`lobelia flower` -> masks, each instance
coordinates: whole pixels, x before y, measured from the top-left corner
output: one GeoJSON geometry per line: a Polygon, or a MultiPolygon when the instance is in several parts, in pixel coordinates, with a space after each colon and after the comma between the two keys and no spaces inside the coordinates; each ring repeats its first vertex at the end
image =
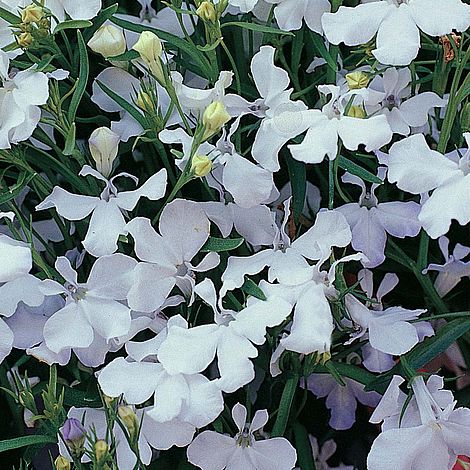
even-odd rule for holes
{"type": "Polygon", "coordinates": [[[90,152],[95,162],[97,169],[105,178],[109,178],[110,174],[112,173],[113,165],[118,153],[118,148],[120,140],[119,136],[110,129],[106,127],[101,127],[94,130],[88,141],[90,152]]]}
{"type": "Polygon", "coordinates": [[[175,285],[182,291],[185,296],[192,298],[196,272],[204,272],[214,268],[219,264],[220,258],[216,252],[209,252],[198,265],[194,266],[191,262],[209,238],[210,228],[210,222],[201,208],[196,202],[180,199],[176,199],[164,207],[159,220],[159,234],[151,225],[150,220],[142,217],[135,218],[127,224],[126,231],[134,238],[136,254],[140,261],[135,270],[135,281],[127,297],[130,305],[133,310],[148,312],[154,311],[161,306],[175,285]]]}
{"type": "Polygon", "coordinates": [[[371,419],[372,423],[385,419],[386,427],[374,442],[368,456],[367,463],[369,470],[417,470],[425,468],[434,469],[451,470],[456,462],[458,455],[470,455],[470,442],[468,438],[470,430],[470,408],[455,408],[456,403],[450,392],[440,391],[436,386],[436,381],[433,375],[426,384],[422,376],[412,378],[411,385],[414,394],[412,402],[408,405],[400,422],[400,408],[396,408],[402,399],[403,392],[398,389],[402,378],[395,377],[371,419]]]}
{"type": "Polygon", "coordinates": [[[411,97],[411,73],[409,68],[395,69],[397,68],[388,68],[381,75],[376,75],[370,83],[369,88],[383,94],[383,98],[378,105],[365,103],[365,107],[369,115],[377,112],[386,116],[393,132],[406,136],[413,132],[413,128],[418,128],[424,126],[428,121],[428,115],[433,108],[442,108],[446,106],[447,100],[439,97],[436,93],[430,92],[418,93],[411,97]]]}
{"type": "MultiPolygon", "coordinates": [[[[39,289],[40,281],[37,277],[29,274],[32,268],[32,260],[31,247],[27,243],[16,240],[4,234],[0,234],[0,297],[2,300],[2,307],[1,311],[2,317],[7,317],[6,320],[0,317],[0,361],[1,363],[10,352],[15,342],[14,333],[8,323],[8,318],[12,318],[20,305],[35,307],[40,306],[44,300],[44,296],[39,289]]],[[[0,217],[6,217],[13,221],[14,214],[11,212],[7,213],[0,213],[0,217]]]]}
{"type": "Polygon", "coordinates": [[[316,396],[321,398],[326,397],[326,406],[331,412],[329,424],[333,429],[340,430],[346,430],[351,428],[355,422],[355,415],[357,407],[357,402],[370,407],[376,407],[380,399],[380,395],[375,392],[368,392],[364,391],[364,386],[358,382],[343,376],[344,385],[339,384],[330,374],[312,374],[306,380],[304,386],[316,396]]]}
{"type": "Polygon", "coordinates": [[[434,286],[439,295],[443,297],[449,293],[460,281],[463,277],[470,277],[470,261],[461,261],[470,254],[470,248],[457,243],[454,248],[452,254],[450,254],[449,247],[450,240],[447,237],[443,236],[438,239],[439,247],[444,258],[444,264],[442,265],[431,263],[427,268],[423,270],[423,274],[427,274],[430,270],[439,272],[434,282],[434,286]]]}
{"type": "MultiPolygon", "coordinates": [[[[414,201],[406,202],[396,201],[380,203],[374,192],[381,185],[374,183],[368,191],[363,180],[353,174],[346,173],[342,178],[342,182],[356,185],[361,188],[361,194],[358,203],[348,203],[335,209],[343,214],[351,227],[352,235],[352,246],[357,251],[361,251],[368,259],[363,261],[363,265],[372,268],[382,264],[385,260],[385,250],[387,239],[387,234],[400,238],[417,236],[421,229],[421,225],[417,218],[420,211],[420,205],[414,201]]],[[[382,180],[385,176],[386,170],[383,166],[378,169],[378,177],[382,180]]]]}
{"type": "Polygon", "coordinates": [[[268,421],[269,417],[267,410],[257,410],[251,423],[247,425],[247,409],[242,405],[238,403],[232,408],[232,417],[238,429],[238,434],[234,438],[212,431],[205,431],[198,435],[190,445],[187,450],[188,461],[204,470],[222,470],[226,469],[237,470],[256,470],[260,469],[285,470],[291,470],[295,465],[297,458],[296,450],[287,439],[280,437],[261,440],[257,440],[254,434],[262,429],[268,421]]]}
{"type": "Polygon", "coordinates": [[[123,302],[133,282],[133,271],[138,262],[122,253],[101,257],[94,263],[86,283],[78,283],[76,271],[72,268],[68,259],[64,257],[58,257],[55,266],[57,271],[66,281],[64,285],[52,280],[48,279],[41,282],[41,290],[47,295],[65,294],[66,300],[65,306],[52,315],[46,322],[44,326],[44,336],[45,344],[53,353],[60,353],[63,349],[78,348],[87,348],[93,343],[96,334],[107,341],[119,336],[125,335],[131,327],[131,311],[123,302]]]}
{"type": "Polygon", "coordinates": [[[175,327],[187,327],[187,322],[179,315],[169,318],[165,328],[155,338],[142,342],[130,342],[125,346],[130,356],[127,361],[121,357],[114,360],[103,368],[97,378],[103,392],[110,397],[117,397],[122,394],[128,404],[141,404],[154,397],[154,403],[145,409],[146,416],[152,420],[151,424],[159,435],[153,436],[152,445],[159,449],[167,449],[175,445],[181,447],[190,444],[196,429],[210,424],[223,411],[223,401],[222,392],[215,381],[211,381],[201,374],[189,374],[169,373],[162,364],[158,362],[161,348],[165,342],[168,334],[175,327]]]}
{"type": "MultiPolygon", "coordinates": [[[[316,470],[354,470],[353,466],[341,465],[332,467],[328,464],[328,460],[334,455],[337,449],[337,446],[333,439],[330,439],[324,442],[320,449],[317,439],[313,435],[308,435],[309,439],[311,448],[313,453],[314,461],[316,470]]],[[[300,467],[296,467],[296,470],[301,470],[300,467]]]]}
{"type": "Polygon", "coordinates": [[[118,191],[114,183],[117,178],[122,177],[130,178],[137,184],[139,179],[127,173],[120,173],[108,180],[100,173],[86,164],[80,172],[81,176],[91,176],[105,183],[105,187],[99,197],[74,194],[67,191],[58,186],[54,187],[53,191],[43,202],[36,206],[36,210],[55,208],[58,214],[69,220],[81,220],[92,214],[86,236],[82,243],[86,250],[91,254],[96,257],[112,254],[117,250],[117,242],[120,234],[124,233],[126,224],[123,212],[133,210],[142,196],[152,200],[158,200],[165,195],[167,174],[165,168],[151,176],[140,188],[130,191],[118,191]]]}
{"type": "Polygon", "coordinates": [[[79,420],[75,418],[67,418],[64,424],[61,429],[61,433],[64,440],[68,447],[75,456],[81,457],[84,451],[83,447],[85,442],[86,434],[85,429],[79,420]]]}
{"type": "Polygon", "coordinates": [[[266,328],[278,325],[284,321],[291,311],[291,306],[276,294],[268,295],[266,302],[252,298],[244,309],[239,312],[234,312],[217,306],[217,295],[212,280],[206,279],[195,286],[195,293],[205,301],[212,309],[214,313],[214,323],[190,328],[186,325],[176,326],[169,331],[167,338],[160,347],[158,357],[165,369],[171,374],[194,374],[206,370],[216,357],[220,378],[216,381],[218,388],[230,394],[253,380],[255,376],[254,368],[251,359],[259,355],[255,345],[261,345],[265,342],[266,328]]]}
{"type": "MultiPolygon", "coordinates": [[[[414,194],[418,194],[433,191],[430,197],[423,204],[418,218],[426,232],[435,239],[447,233],[454,218],[462,225],[466,225],[470,220],[470,209],[468,187],[470,179],[470,149],[461,157],[453,153],[446,156],[429,148],[423,135],[417,134],[397,142],[390,147],[388,169],[388,180],[403,190],[414,194]]],[[[470,134],[465,134],[466,143],[470,147],[470,134]]]]}
{"type": "Polygon", "coordinates": [[[270,4],[276,4],[274,11],[275,16],[280,29],[290,31],[302,28],[302,21],[303,19],[311,31],[322,34],[323,31],[321,21],[322,15],[332,9],[329,0],[265,0],[270,4]]]}
{"type": "Polygon", "coordinates": [[[338,144],[339,138],[348,150],[357,150],[360,144],[364,144],[366,151],[377,150],[391,140],[392,132],[386,117],[382,115],[374,115],[367,117],[363,108],[363,103],[372,99],[371,94],[377,98],[377,93],[368,89],[354,89],[342,94],[341,87],[334,85],[320,85],[317,90],[326,97],[331,94],[330,101],[325,104],[321,110],[310,110],[305,121],[308,121],[307,132],[301,144],[290,144],[288,148],[295,159],[306,163],[321,163],[326,155],[331,160],[335,159],[338,153],[338,144]]]}
{"type": "Polygon", "coordinates": [[[251,103],[236,95],[226,95],[224,102],[229,113],[234,116],[241,116],[245,114],[250,114],[263,119],[253,142],[252,153],[254,159],[264,168],[272,172],[277,172],[280,168],[278,154],[281,149],[289,140],[305,131],[309,127],[307,108],[303,101],[290,101],[292,89],[288,89],[290,81],[286,71],[274,65],[274,59],[275,49],[270,46],[262,46],[258,53],[254,55],[251,64],[251,71],[256,87],[262,97],[251,103]]]}
{"type": "Polygon", "coordinates": [[[350,46],[354,46],[369,43],[376,35],[376,48],[371,51],[376,59],[383,64],[400,66],[407,65],[417,56],[420,45],[420,30],[431,36],[442,36],[450,33],[455,29],[459,31],[465,31],[470,25],[470,6],[465,4],[460,0],[447,0],[443,10],[440,0],[368,0],[355,7],[349,7],[341,6],[336,13],[327,13],[323,15],[322,20],[323,29],[329,42],[336,45],[342,42],[350,46]],[[439,10],[439,15],[434,14],[439,10]]]}
{"type": "MultiPolygon", "coordinates": [[[[233,197],[233,201],[240,207],[248,209],[271,201],[276,190],[273,179],[273,173],[239,155],[231,141],[233,134],[238,129],[238,120],[231,126],[228,135],[224,128],[221,137],[214,146],[207,142],[201,145],[198,151],[209,158],[212,162],[212,171],[208,178],[208,184],[218,190],[224,200],[224,189],[233,197]]],[[[174,130],[164,130],[160,132],[159,137],[162,142],[183,144],[183,158],[177,162],[178,168],[183,169],[188,161],[191,150],[193,139],[183,129],[179,128],[174,130]]]]}

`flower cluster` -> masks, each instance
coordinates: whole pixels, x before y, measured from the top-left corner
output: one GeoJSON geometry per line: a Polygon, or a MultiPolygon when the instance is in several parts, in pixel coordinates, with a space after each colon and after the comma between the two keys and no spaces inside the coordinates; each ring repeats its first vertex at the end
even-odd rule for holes
{"type": "Polygon", "coordinates": [[[0,452],[21,468],[68,470],[129,470],[191,468],[206,470],[286,470],[299,469],[440,470],[470,467],[470,313],[467,308],[470,273],[470,42],[470,4],[463,0],[136,0],[109,2],[98,0],[5,0],[0,3],[0,355],[4,425],[0,427],[0,452]]]}

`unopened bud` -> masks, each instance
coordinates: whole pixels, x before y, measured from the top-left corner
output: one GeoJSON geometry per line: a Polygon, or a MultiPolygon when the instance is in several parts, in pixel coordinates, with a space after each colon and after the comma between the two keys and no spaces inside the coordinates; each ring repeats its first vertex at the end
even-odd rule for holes
{"type": "Polygon", "coordinates": [[[363,107],[361,106],[351,106],[347,114],[347,116],[351,117],[364,119],[367,116],[365,111],[363,107]]]}
{"type": "Polygon", "coordinates": [[[113,25],[103,25],[94,34],[92,38],[89,40],[88,45],[93,51],[100,54],[106,58],[120,55],[126,51],[126,41],[122,30],[113,25]]]}
{"type": "Polygon", "coordinates": [[[55,467],[55,470],[70,470],[71,468],[71,462],[63,456],[58,456],[54,463],[55,467]]]}
{"type": "Polygon", "coordinates": [[[163,51],[162,45],[160,39],[153,33],[149,31],[143,31],[140,35],[138,40],[132,48],[139,53],[142,59],[147,65],[152,73],[160,82],[164,82],[164,76],[161,58],[163,51]]]}
{"type": "Polygon", "coordinates": [[[225,105],[220,101],[213,101],[205,110],[203,116],[203,124],[205,129],[204,136],[206,139],[220,131],[220,130],[231,118],[231,117],[226,110],[225,105]]]}
{"type": "Polygon", "coordinates": [[[83,446],[85,441],[86,433],[85,429],[79,420],[75,418],[68,418],[61,429],[62,435],[71,452],[76,456],[82,456],[84,451],[83,446]]]}
{"type": "Polygon", "coordinates": [[[212,162],[207,156],[203,155],[197,155],[192,158],[191,171],[195,177],[203,177],[210,173],[212,169],[212,162]]]}
{"type": "Polygon", "coordinates": [[[113,163],[117,156],[120,137],[110,129],[106,127],[101,127],[92,132],[88,143],[89,143],[90,152],[96,163],[96,167],[103,176],[108,177],[112,171],[113,163]]]}
{"type": "Polygon", "coordinates": [[[131,437],[135,436],[138,431],[139,426],[138,422],[137,417],[133,409],[129,406],[119,406],[118,410],[118,414],[121,420],[124,424],[128,431],[131,437]]]}
{"type": "Polygon", "coordinates": [[[207,1],[203,1],[199,6],[196,11],[196,13],[203,21],[210,22],[215,22],[217,18],[216,11],[214,6],[211,2],[207,1]]]}
{"type": "Polygon", "coordinates": [[[350,90],[359,89],[367,87],[367,86],[369,82],[369,78],[367,74],[363,72],[356,71],[348,74],[345,76],[348,86],[350,90]]]}
{"type": "Polygon", "coordinates": [[[33,40],[32,34],[28,32],[24,32],[17,36],[17,42],[19,46],[23,48],[27,48],[32,44],[33,40]]]}
{"type": "Polygon", "coordinates": [[[37,23],[43,18],[44,14],[44,9],[39,5],[34,4],[30,4],[22,10],[21,14],[21,18],[23,23],[37,23]]]}
{"type": "Polygon", "coordinates": [[[154,105],[151,97],[148,93],[141,90],[140,90],[137,95],[136,104],[142,111],[147,112],[153,109],[154,105]]]}
{"type": "Polygon", "coordinates": [[[97,462],[101,462],[106,458],[108,450],[108,444],[103,440],[97,440],[94,446],[94,452],[97,462]]]}

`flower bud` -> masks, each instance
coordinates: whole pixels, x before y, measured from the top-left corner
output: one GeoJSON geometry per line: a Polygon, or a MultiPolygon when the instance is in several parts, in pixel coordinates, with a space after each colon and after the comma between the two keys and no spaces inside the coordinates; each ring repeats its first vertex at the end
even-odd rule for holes
{"type": "Polygon", "coordinates": [[[134,437],[138,431],[139,425],[136,414],[133,409],[129,406],[122,406],[124,405],[118,407],[118,415],[121,420],[129,432],[130,436],[134,437]]]}
{"type": "Polygon", "coordinates": [[[92,38],[89,40],[88,45],[90,49],[106,58],[120,55],[126,51],[126,41],[122,30],[113,25],[103,25],[94,34],[92,38]]]}
{"type": "Polygon", "coordinates": [[[345,76],[348,86],[350,90],[358,89],[367,87],[367,86],[369,82],[369,78],[367,74],[363,72],[356,71],[348,74],[345,76]]]}
{"type": "Polygon", "coordinates": [[[366,113],[363,107],[361,106],[351,106],[347,114],[347,116],[356,118],[360,118],[362,119],[366,118],[366,113]]]}
{"type": "Polygon", "coordinates": [[[140,90],[137,95],[136,104],[142,111],[147,112],[153,109],[154,105],[151,97],[147,92],[140,90]]]}
{"type": "Polygon", "coordinates": [[[212,169],[212,162],[207,156],[203,155],[197,155],[192,158],[191,171],[195,177],[203,177],[210,173],[212,169]]]}
{"type": "Polygon", "coordinates": [[[152,73],[160,82],[164,82],[164,76],[161,59],[161,56],[163,52],[162,44],[159,38],[153,33],[149,31],[143,31],[140,35],[138,40],[132,49],[138,52],[143,60],[147,65],[152,73]]]}
{"type": "Polygon", "coordinates": [[[22,10],[21,15],[21,19],[23,23],[37,23],[43,18],[44,14],[44,9],[39,5],[34,4],[30,4],[22,10]]]}
{"type": "Polygon", "coordinates": [[[205,130],[204,137],[206,139],[215,134],[232,118],[227,112],[224,104],[220,101],[213,101],[205,110],[203,116],[203,123],[205,130]]]}
{"type": "Polygon", "coordinates": [[[97,440],[94,446],[94,453],[97,461],[100,462],[104,460],[106,458],[108,450],[108,446],[106,442],[103,440],[97,440]]]}
{"type": "Polygon", "coordinates": [[[86,432],[85,429],[79,420],[75,418],[67,418],[61,430],[64,439],[70,450],[73,454],[77,456],[81,456],[84,450],[83,445],[85,441],[86,432]]]}
{"type": "Polygon", "coordinates": [[[17,38],[17,42],[19,46],[23,48],[27,48],[32,44],[33,38],[30,32],[24,32],[20,34],[19,34],[17,38]]]}
{"type": "Polygon", "coordinates": [[[199,6],[196,11],[196,13],[203,21],[210,22],[215,22],[217,17],[216,16],[216,11],[214,6],[211,2],[204,0],[199,6]]]}
{"type": "Polygon", "coordinates": [[[92,132],[88,143],[89,143],[90,152],[96,163],[96,167],[103,176],[108,177],[111,173],[114,160],[117,156],[120,137],[110,129],[106,127],[101,127],[92,132]]]}
{"type": "Polygon", "coordinates": [[[55,470],[70,470],[71,468],[71,463],[69,460],[62,456],[57,457],[57,458],[54,463],[55,466],[55,470]]]}

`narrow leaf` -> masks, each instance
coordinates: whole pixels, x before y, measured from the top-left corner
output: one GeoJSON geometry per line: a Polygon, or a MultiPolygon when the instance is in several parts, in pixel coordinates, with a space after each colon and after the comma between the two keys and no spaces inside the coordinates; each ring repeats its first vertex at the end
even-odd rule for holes
{"type": "Polygon", "coordinates": [[[210,237],[201,250],[203,252],[223,252],[232,250],[238,248],[244,242],[244,238],[224,239],[222,238],[210,237]]]}
{"type": "Polygon", "coordinates": [[[45,435],[32,435],[30,436],[24,436],[7,440],[0,441],[0,452],[3,452],[31,445],[55,443],[57,443],[57,438],[45,435]]]}
{"type": "Polygon", "coordinates": [[[88,81],[89,69],[89,64],[86,46],[83,39],[81,32],[77,29],[77,34],[79,53],[79,60],[80,68],[78,80],[78,83],[72,97],[69,108],[68,113],[68,118],[70,123],[73,123],[80,103],[84,93],[85,93],[86,87],[88,81]]]}
{"type": "Polygon", "coordinates": [[[77,29],[86,28],[92,26],[92,22],[87,20],[68,20],[60,23],[54,28],[53,34],[55,34],[61,31],[69,29],[77,29]]]}
{"type": "Polygon", "coordinates": [[[348,159],[342,156],[339,156],[339,166],[343,169],[354,175],[359,177],[365,181],[378,184],[382,184],[383,182],[381,179],[367,170],[348,159]]]}

